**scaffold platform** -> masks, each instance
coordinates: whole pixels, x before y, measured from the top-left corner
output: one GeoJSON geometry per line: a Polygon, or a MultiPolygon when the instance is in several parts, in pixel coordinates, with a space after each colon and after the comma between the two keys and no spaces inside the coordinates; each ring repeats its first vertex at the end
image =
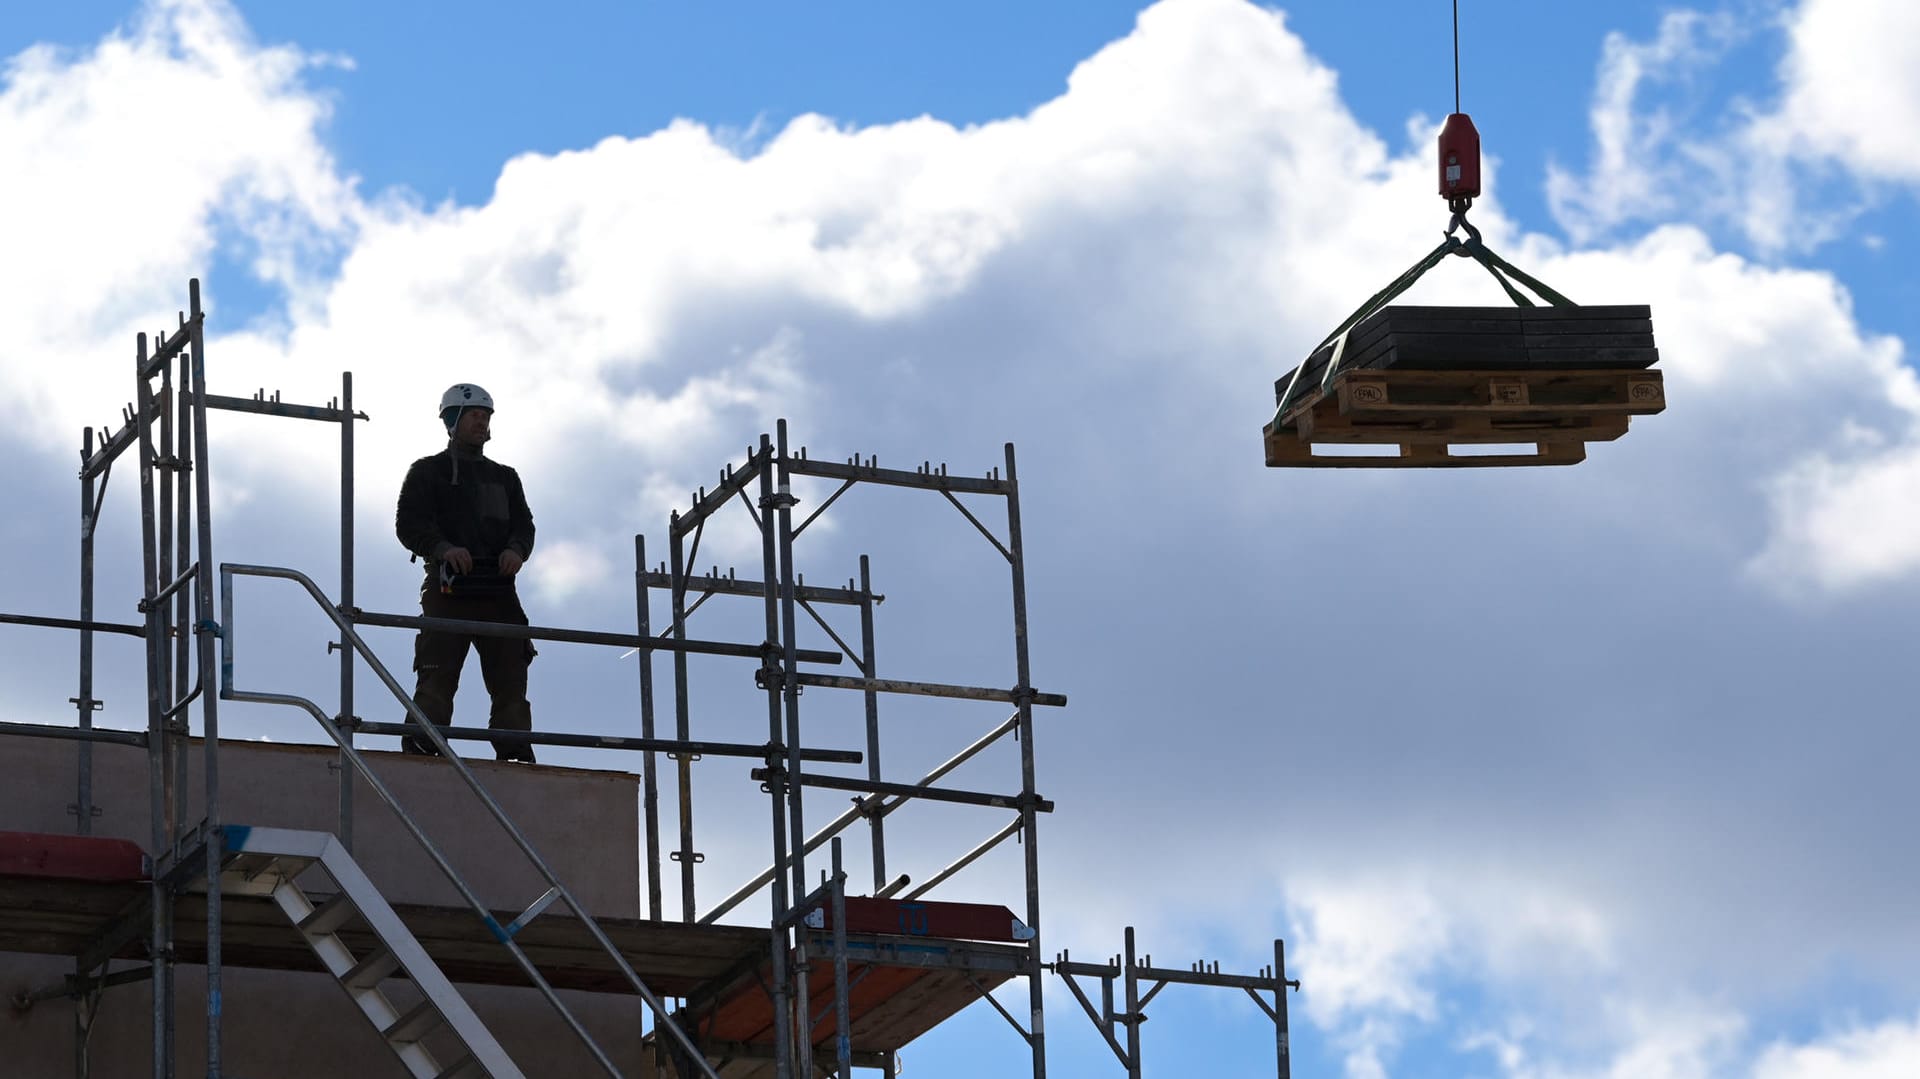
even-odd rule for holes
{"type": "MultiPolygon", "coordinates": [[[[861,1058],[899,1049],[1020,973],[1026,950],[1014,938],[1025,929],[1005,906],[848,897],[848,995],[853,1051],[861,1058]],[[984,941],[924,935],[927,929],[953,928],[999,939],[984,941]],[[899,932],[872,932],[877,924],[899,932]]],[[[0,952],[79,957],[121,926],[145,927],[150,911],[152,860],[130,840],[0,831],[0,952]]],[[[774,1016],[766,960],[772,937],[766,928],[602,917],[595,920],[636,971],[660,993],[689,1000],[692,1033],[728,1077],[771,1074],[774,1016]]],[[[393,908],[447,976],[458,984],[525,986],[523,972],[500,951],[490,929],[465,908],[397,903],[393,908]]],[[[232,967],[324,973],[312,951],[270,898],[229,894],[222,899],[222,961],[232,967]]],[[[576,918],[554,915],[533,920],[514,938],[556,989],[630,995],[631,988],[576,918]]],[[[198,964],[205,960],[207,923],[206,897],[187,893],[173,904],[176,961],[198,964]]],[[[808,992],[814,1014],[830,1031],[836,987],[831,964],[819,962],[808,992]]],[[[111,958],[143,961],[146,937],[131,933],[111,958]]],[[[816,958],[833,948],[829,934],[818,930],[809,935],[816,958]]],[[[358,950],[372,946],[371,934],[344,931],[341,937],[358,950]]],[[[515,914],[500,910],[495,917],[505,925],[515,914]]]]}

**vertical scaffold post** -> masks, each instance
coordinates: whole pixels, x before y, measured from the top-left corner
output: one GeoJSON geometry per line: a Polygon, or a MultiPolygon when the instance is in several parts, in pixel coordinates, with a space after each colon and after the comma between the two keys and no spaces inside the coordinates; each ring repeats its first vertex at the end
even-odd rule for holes
{"type": "Polygon", "coordinates": [[[1140,1028],[1144,1018],[1141,1012],[1138,975],[1139,968],[1134,927],[1126,926],[1124,937],[1124,961],[1123,976],[1126,1013],[1122,1020],[1126,1027],[1128,1079],[1142,1079],[1141,1033],[1140,1028]]]}
{"type": "MultiPolygon", "coordinates": [[[[340,493],[340,606],[350,610],[355,604],[354,515],[355,487],[355,443],[352,372],[344,372],[342,378],[340,425],[341,486],[340,493]]],[[[339,725],[348,746],[352,746],[354,723],[354,653],[344,633],[338,642],[340,653],[340,695],[339,725]]],[[[339,792],[339,818],[337,834],[344,849],[352,851],[354,772],[346,746],[338,751],[339,792]]]]}
{"type": "MultiPolygon", "coordinates": [[[[174,394],[178,421],[168,442],[173,460],[172,484],[177,490],[174,565],[182,571],[192,562],[192,539],[195,519],[191,467],[193,456],[187,449],[193,422],[194,401],[187,391],[190,386],[189,356],[179,357],[178,393],[174,394]]],[[[174,667],[171,689],[166,695],[170,708],[179,707],[180,693],[189,683],[193,644],[191,632],[192,596],[186,588],[178,588],[173,597],[173,629],[174,667]]],[[[186,818],[188,779],[186,739],[182,736],[174,759],[176,819],[184,822],[186,818]]],[[[189,724],[183,706],[176,724],[184,734],[189,724]]],[[[167,583],[175,580],[171,571],[165,571],[161,579],[167,583]]]]}
{"type": "Polygon", "coordinates": [[[1284,941],[1277,938],[1274,943],[1274,976],[1277,1067],[1277,1079],[1291,1079],[1289,1022],[1286,995],[1289,981],[1286,976],[1284,941]]]}
{"type": "MultiPolygon", "coordinates": [[[[682,920],[691,925],[697,918],[695,897],[691,755],[683,750],[675,753],[679,818],[679,836],[678,859],[680,863],[682,920]]],[[[675,641],[686,640],[686,603],[687,583],[683,537],[678,526],[680,517],[676,510],[670,518],[670,533],[672,630],[675,641]]],[[[687,652],[676,649],[674,656],[676,738],[682,741],[690,740],[687,652]]]]}
{"type": "Polygon", "coordinates": [[[203,728],[206,831],[207,913],[206,970],[207,1034],[207,1079],[219,1079],[221,1071],[222,973],[221,894],[216,882],[224,854],[218,764],[218,693],[212,690],[218,683],[213,567],[210,478],[208,451],[204,342],[200,282],[194,278],[189,282],[190,312],[188,346],[191,356],[193,408],[191,470],[193,475],[197,518],[196,538],[199,569],[193,580],[198,618],[194,640],[197,655],[199,684],[207,690],[200,695],[203,728]]]}
{"type": "MultiPolygon", "coordinates": [[[[810,1074],[796,1078],[793,1063],[793,1031],[787,963],[787,880],[779,870],[787,860],[786,827],[786,764],[782,757],[782,686],[778,677],[764,677],[768,701],[769,744],[767,789],[771,807],[774,872],[770,880],[771,924],[771,973],[775,1030],[775,1079],[811,1079],[810,1074]]],[[[759,445],[760,526],[762,539],[763,581],[775,581],[779,566],[772,510],[776,502],[773,483],[774,465],[771,440],[763,433],[759,445]]],[[[763,675],[775,675],[772,652],[780,638],[780,603],[773,587],[762,587],[765,624],[763,675]]],[[[676,593],[684,586],[677,565],[673,576],[676,593]]]]}
{"type": "MultiPolygon", "coordinates": [[[[646,582],[646,555],[644,535],[635,534],[634,541],[637,634],[643,643],[636,650],[639,676],[641,736],[651,740],[655,735],[654,696],[652,650],[645,642],[651,638],[650,617],[650,591],[646,582]]],[[[654,921],[662,920],[661,847],[658,796],[657,753],[650,748],[642,753],[643,805],[647,861],[648,917],[654,921]]]]}
{"type": "MultiPolygon", "coordinates": [[[[188,355],[178,357],[179,375],[175,381],[163,370],[163,380],[172,381],[179,389],[168,389],[165,395],[171,410],[160,418],[163,430],[162,442],[171,472],[163,481],[163,501],[169,488],[174,489],[173,555],[169,559],[163,538],[161,583],[169,584],[191,565],[195,515],[191,476],[193,455],[187,448],[193,424],[188,355]],[[178,414],[177,424],[167,417],[178,414]]],[[[190,724],[183,698],[189,684],[194,643],[191,635],[192,597],[184,587],[176,589],[170,602],[173,609],[171,636],[174,664],[163,694],[170,711],[179,709],[171,728],[179,732],[173,750],[175,818],[185,829],[187,822],[189,781],[188,738],[190,724]]],[[[162,533],[169,527],[163,511],[162,533]]]]}
{"type": "MultiPolygon", "coordinates": [[[[797,659],[797,627],[793,549],[791,474],[788,469],[789,449],[785,419],[777,421],[778,514],[781,669],[785,709],[788,788],[788,824],[790,833],[792,896],[796,903],[808,893],[805,870],[806,840],[803,806],[805,788],[797,779],[802,770],[797,659]]],[[[809,960],[806,933],[795,934],[794,997],[795,1029],[798,1033],[794,1066],[797,1076],[813,1076],[813,1026],[810,1014],[809,960]]]]}
{"type": "Polygon", "coordinates": [[[840,1079],[854,1079],[851,1055],[849,984],[846,924],[846,876],[843,863],[842,840],[837,836],[832,839],[832,881],[831,898],[833,925],[832,938],[835,991],[834,1003],[836,1026],[834,1075],[840,1079]]]}
{"type": "MultiPolygon", "coordinates": [[[[152,417],[158,433],[154,462],[157,504],[156,525],[156,574],[145,596],[150,600],[174,578],[175,494],[177,478],[181,475],[175,443],[173,361],[160,365],[160,391],[155,401],[158,413],[152,417]]],[[[190,642],[165,634],[161,648],[161,667],[157,673],[159,697],[169,712],[185,678],[174,677],[175,664],[184,664],[184,651],[190,642]]],[[[186,825],[186,764],[183,739],[168,738],[169,766],[173,775],[170,817],[174,837],[186,825]]],[[[163,626],[170,624],[169,613],[176,601],[153,601],[161,604],[159,617],[163,626]]],[[[170,729],[184,725],[185,716],[178,716],[167,724],[170,729]]],[[[183,517],[188,510],[184,501],[178,509],[183,517]]],[[[189,539],[181,529],[180,542],[184,544],[189,539]]],[[[180,384],[183,389],[188,385],[183,377],[180,384]]]]}
{"type": "MultiPolygon", "coordinates": [[[[157,854],[172,848],[169,790],[171,774],[167,768],[160,677],[165,665],[164,622],[159,605],[145,602],[158,592],[156,508],[153,471],[155,451],[151,435],[152,393],[146,377],[147,335],[141,332],[136,338],[136,380],[134,409],[135,443],[140,465],[144,624],[148,713],[148,758],[151,849],[157,854]]],[[[157,874],[151,888],[150,960],[153,1009],[153,1076],[157,1079],[170,1079],[173,1074],[172,893],[167,881],[157,874]]]]}
{"type": "MultiPolygon", "coordinates": [[[[869,557],[863,554],[860,558],[860,609],[862,640],[861,675],[868,680],[877,678],[875,651],[875,603],[871,585],[869,557]]],[[[876,783],[882,780],[877,692],[869,687],[864,693],[868,766],[868,778],[876,783]]],[[[876,811],[868,814],[872,855],[874,888],[876,896],[887,884],[884,842],[884,816],[876,811]]]]}
{"type": "MultiPolygon", "coordinates": [[[[76,703],[80,730],[90,730],[93,722],[93,661],[94,641],[91,626],[94,616],[95,489],[93,473],[89,467],[93,452],[93,429],[89,426],[83,431],[82,452],[80,543],[80,618],[83,624],[79,636],[79,682],[76,703]]],[[[77,745],[76,834],[84,836],[92,832],[92,742],[83,738],[77,745]]]]}
{"type": "Polygon", "coordinates": [[[1030,986],[1032,1070],[1033,1079],[1045,1079],[1044,988],[1041,979],[1043,966],[1037,837],[1036,776],[1023,543],[1020,516],[1015,451],[1012,442],[1005,444],[1009,543],[1016,663],[1022,786],[1021,814],[1027,900],[1026,923],[1034,934],[1028,942],[1027,978],[1030,986]]]}

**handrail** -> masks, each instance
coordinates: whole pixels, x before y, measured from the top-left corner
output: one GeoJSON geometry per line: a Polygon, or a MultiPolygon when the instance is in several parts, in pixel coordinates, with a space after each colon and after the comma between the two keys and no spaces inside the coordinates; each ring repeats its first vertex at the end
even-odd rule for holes
{"type": "Polygon", "coordinates": [[[359,654],[479,800],[604,951],[655,1016],[656,1027],[664,1027],[708,1079],[719,1079],[703,1054],[669,1014],[664,1002],[650,989],[595,920],[557,876],[496,801],[449,746],[433,724],[355,630],[346,616],[337,610],[309,577],[293,569],[221,563],[221,640],[220,695],[222,699],[300,707],[311,713],[381,800],[386,803],[443,874],[479,916],[605,1070],[616,1078],[620,1073],[526,955],[397,800],[338,727],[316,704],[298,696],[235,690],[233,686],[234,647],[232,587],[235,574],[292,580],[301,585],[338,629],[343,640],[359,654]]]}

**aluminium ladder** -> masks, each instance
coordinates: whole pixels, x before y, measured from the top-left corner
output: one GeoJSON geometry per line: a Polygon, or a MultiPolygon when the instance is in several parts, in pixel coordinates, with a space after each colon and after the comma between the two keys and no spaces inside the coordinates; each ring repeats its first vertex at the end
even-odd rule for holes
{"type": "Polygon", "coordinates": [[[523,1079],[523,1074],[335,836],[320,832],[227,826],[228,859],[219,876],[222,893],[270,896],[289,918],[313,952],[415,1079],[523,1079]],[[402,1012],[379,987],[386,978],[403,975],[411,979],[423,995],[418,1005],[402,1012]],[[441,1028],[450,1032],[465,1055],[443,1069],[422,1039],[441,1028]],[[354,955],[338,933],[357,918],[380,943],[363,955],[354,955]],[[332,897],[316,903],[295,879],[316,866],[338,889],[332,897]]]}

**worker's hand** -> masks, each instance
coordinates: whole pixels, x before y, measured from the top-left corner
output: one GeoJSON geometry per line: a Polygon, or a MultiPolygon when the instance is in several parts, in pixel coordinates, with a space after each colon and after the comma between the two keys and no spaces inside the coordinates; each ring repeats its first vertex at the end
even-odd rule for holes
{"type": "Polygon", "coordinates": [[[498,567],[503,575],[514,576],[523,565],[523,559],[517,551],[510,548],[502,551],[498,557],[498,567]]]}
{"type": "Polygon", "coordinates": [[[442,560],[457,573],[464,574],[472,573],[473,565],[472,556],[467,548],[461,547],[452,547],[443,553],[442,560]]]}

